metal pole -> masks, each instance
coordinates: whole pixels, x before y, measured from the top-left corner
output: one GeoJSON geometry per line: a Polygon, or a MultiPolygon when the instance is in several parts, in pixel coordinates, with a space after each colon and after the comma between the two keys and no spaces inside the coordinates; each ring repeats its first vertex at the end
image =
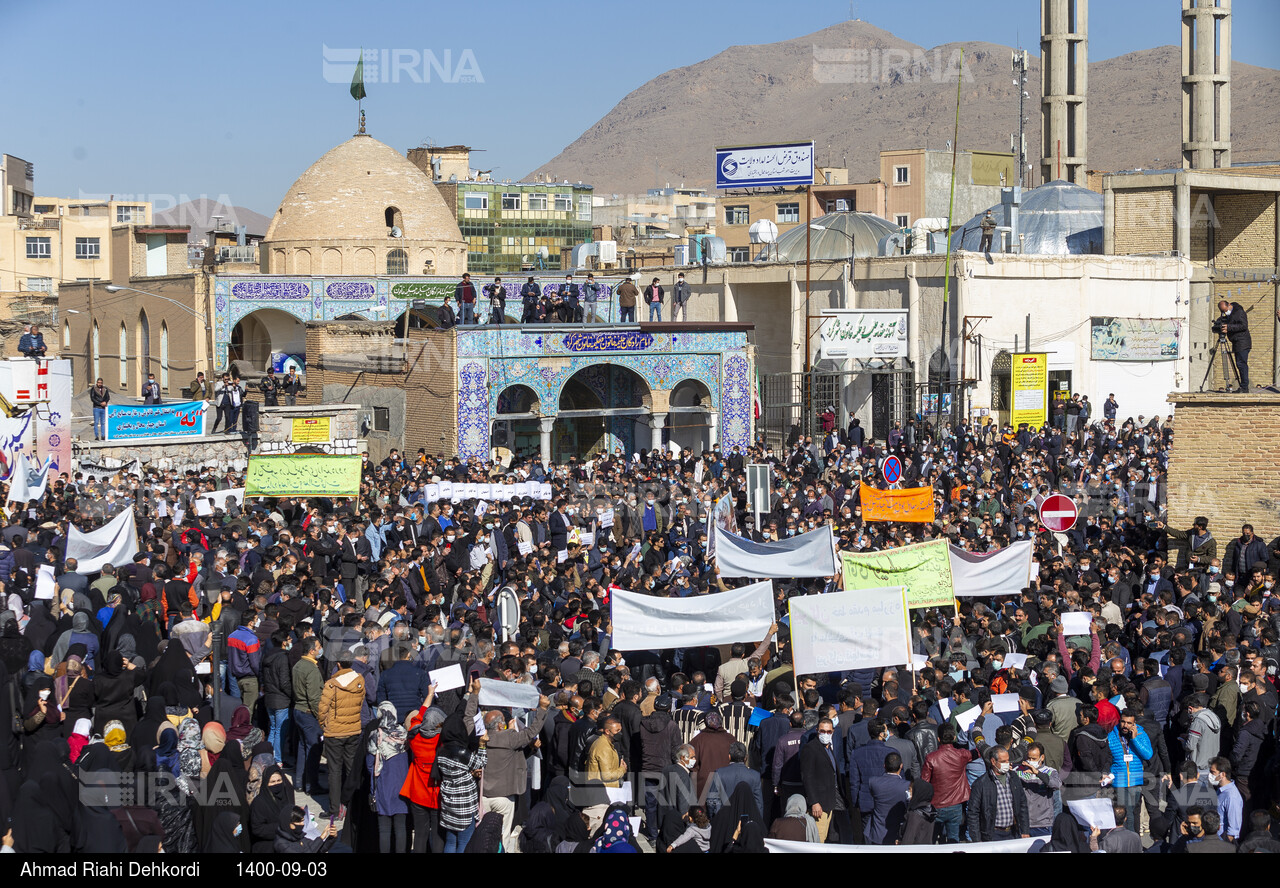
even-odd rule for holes
{"type": "Polygon", "coordinates": [[[949,352],[947,336],[947,321],[949,310],[949,287],[951,272],[950,262],[954,208],[955,179],[958,151],[958,137],[960,110],[963,80],[963,48],[960,49],[959,72],[957,79],[957,96],[954,135],[952,143],[953,156],[952,161],[948,223],[948,235],[946,255],[944,262],[944,295],[942,304],[941,341],[943,356],[939,389],[936,407],[936,433],[941,440],[941,418],[945,387],[949,380],[949,352]]]}
{"type": "Polygon", "coordinates": [[[807,428],[810,421],[811,406],[811,369],[810,317],[811,271],[811,240],[812,236],[811,217],[812,208],[811,193],[811,186],[806,186],[805,194],[806,212],[806,251],[805,306],[804,337],[805,353],[804,374],[802,378],[802,408],[804,412],[802,427],[807,428]]]}

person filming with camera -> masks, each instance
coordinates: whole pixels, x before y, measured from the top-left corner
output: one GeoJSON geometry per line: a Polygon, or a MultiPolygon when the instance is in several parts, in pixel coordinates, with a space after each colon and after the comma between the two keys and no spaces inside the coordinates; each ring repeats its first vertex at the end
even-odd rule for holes
{"type": "Polygon", "coordinates": [[[1252,345],[1245,310],[1237,303],[1224,300],[1219,300],[1218,307],[1221,315],[1212,325],[1213,331],[1230,342],[1235,364],[1239,375],[1240,391],[1249,392],[1248,356],[1252,345]]]}

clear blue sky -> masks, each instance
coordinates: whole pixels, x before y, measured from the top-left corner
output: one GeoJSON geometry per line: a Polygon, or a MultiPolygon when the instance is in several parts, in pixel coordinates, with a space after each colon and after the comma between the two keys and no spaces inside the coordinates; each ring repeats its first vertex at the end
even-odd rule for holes
{"type": "MultiPolygon", "coordinates": [[[[290,184],[316,157],[354,133],[356,113],[345,82],[326,81],[322,48],[430,51],[440,61],[449,50],[454,74],[468,49],[484,83],[446,83],[431,69],[431,82],[368,82],[369,132],[403,152],[429,138],[437,144],[464,143],[487,150],[474,161],[500,178],[520,178],[559,152],[637,86],[671,68],[699,62],[734,44],[770,43],[811,33],[850,17],[849,0],[739,0],[731,4],[661,0],[640,4],[479,0],[466,4],[384,0],[191,4],[137,0],[108,7],[74,0],[27,3],[0,1],[0,29],[10,50],[0,56],[0,112],[7,125],[0,134],[0,150],[35,162],[38,192],[48,195],[148,195],[162,205],[171,195],[226,197],[269,216],[290,184]]],[[[1038,48],[1037,0],[917,0],[913,3],[857,2],[855,15],[923,47],[974,40],[1038,48]]],[[[1093,1],[1090,8],[1092,61],[1180,41],[1178,0],[1093,1]]],[[[1235,61],[1280,68],[1280,1],[1233,0],[1235,61]]]]}

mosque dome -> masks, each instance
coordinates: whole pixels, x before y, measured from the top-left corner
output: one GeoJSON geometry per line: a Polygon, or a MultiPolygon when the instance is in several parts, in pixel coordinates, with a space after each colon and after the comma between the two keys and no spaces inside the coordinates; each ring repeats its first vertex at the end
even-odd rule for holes
{"type": "MultiPolygon", "coordinates": [[[[1022,246],[1021,252],[1026,255],[1065,255],[1102,254],[1104,247],[1103,195],[1063,180],[1055,180],[1024,192],[1019,212],[1019,230],[1022,246]]],[[[981,245],[980,224],[985,212],[972,217],[952,238],[952,249],[978,252],[981,245]]],[[[998,220],[1002,218],[1002,207],[998,204],[989,209],[998,220]]]]}
{"type": "MultiPolygon", "coordinates": [[[[833,212],[811,220],[814,228],[809,248],[812,260],[848,260],[852,252],[853,259],[879,256],[879,244],[884,237],[898,233],[899,229],[890,222],[872,214],[856,212],[833,212]]],[[[777,255],[782,262],[803,262],[806,258],[806,226],[802,223],[777,238],[777,255]]]]}

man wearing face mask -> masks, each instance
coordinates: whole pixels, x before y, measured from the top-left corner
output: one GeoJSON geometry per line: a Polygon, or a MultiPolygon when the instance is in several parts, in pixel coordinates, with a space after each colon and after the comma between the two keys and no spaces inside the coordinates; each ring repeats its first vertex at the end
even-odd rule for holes
{"type": "MultiPolygon", "coordinates": [[[[811,816],[817,821],[820,842],[826,843],[834,812],[840,805],[840,794],[837,778],[837,766],[833,749],[834,725],[830,718],[821,718],[817,725],[817,738],[819,742],[804,744],[799,755],[803,794],[811,816]]],[[[870,781],[873,776],[869,774],[867,794],[870,799],[870,781]]]]}
{"type": "Polygon", "coordinates": [[[1030,820],[1026,796],[1021,780],[1012,775],[1008,750],[998,746],[987,749],[985,756],[987,770],[972,786],[968,805],[967,822],[970,841],[1000,841],[1029,836],[1030,820]]]}

